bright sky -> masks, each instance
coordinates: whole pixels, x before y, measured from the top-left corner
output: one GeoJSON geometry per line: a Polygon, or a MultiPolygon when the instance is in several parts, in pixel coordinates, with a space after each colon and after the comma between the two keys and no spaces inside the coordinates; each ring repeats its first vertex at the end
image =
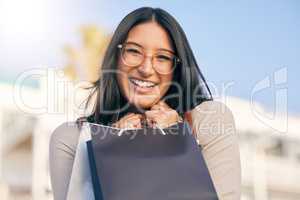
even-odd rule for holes
{"type": "Polygon", "coordinates": [[[249,100],[253,88],[261,81],[269,76],[271,81],[270,87],[262,90],[255,95],[255,99],[265,105],[270,109],[275,105],[275,91],[288,87],[288,109],[290,113],[300,114],[300,99],[298,93],[300,82],[298,75],[300,71],[300,1],[294,0],[273,0],[207,1],[178,0],[168,1],[146,1],[132,0],[128,1],[114,0],[109,1],[99,0],[66,0],[62,1],[56,0],[29,0],[25,1],[9,0],[0,0],[0,81],[12,81],[23,71],[40,65],[56,67],[63,66],[65,61],[62,46],[66,44],[77,45],[79,37],[78,28],[84,24],[96,24],[111,32],[125,15],[134,9],[143,6],[161,7],[167,10],[179,21],[186,33],[201,68],[207,80],[215,85],[220,92],[223,84],[232,83],[226,94],[243,98],[249,100]],[[274,73],[283,68],[287,69],[287,81],[274,86],[274,73]]]}

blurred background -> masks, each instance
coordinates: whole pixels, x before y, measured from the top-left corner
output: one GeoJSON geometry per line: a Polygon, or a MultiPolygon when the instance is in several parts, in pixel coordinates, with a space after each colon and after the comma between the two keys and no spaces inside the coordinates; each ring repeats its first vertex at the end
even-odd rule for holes
{"type": "Polygon", "coordinates": [[[184,29],[199,65],[211,88],[215,100],[224,102],[233,112],[239,137],[242,166],[242,200],[300,200],[300,152],[300,108],[298,92],[300,65],[300,2],[296,0],[210,1],[174,1],[102,0],[28,0],[24,1],[10,0],[0,0],[0,156],[0,200],[24,199],[47,200],[52,199],[48,165],[48,144],[51,133],[57,126],[66,121],[71,121],[84,114],[83,103],[89,91],[82,89],[98,77],[100,63],[107,44],[114,30],[122,18],[131,11],[142,6],[160,7],[171,13],[179,22],[184,29]]]}

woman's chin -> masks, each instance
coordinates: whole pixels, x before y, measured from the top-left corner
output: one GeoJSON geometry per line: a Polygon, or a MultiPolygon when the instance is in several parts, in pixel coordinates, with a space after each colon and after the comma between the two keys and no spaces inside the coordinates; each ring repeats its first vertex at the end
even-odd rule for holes
{"type": "Polygon", "coordinates": [[[159,99],[160,97],[158,95],[152,94],[141,94],[134,92],[130,93],[135,95],[127,95],[130,96],[128,99],[130,103],[134,104],[137,108],[138,107],[145,109],[148,109],[152,107],[159,99]]]}

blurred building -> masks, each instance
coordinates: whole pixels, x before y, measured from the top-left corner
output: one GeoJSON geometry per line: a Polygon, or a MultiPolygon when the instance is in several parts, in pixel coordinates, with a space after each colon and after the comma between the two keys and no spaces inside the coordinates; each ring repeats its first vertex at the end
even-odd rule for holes
{"type": "Polygon", "coordinates": [[[267,118],[263,119],[256,116],[253,110],[257,109],[266,112],[264,108],[258,104],[254,105],[247,101],[236,98],[229,98],[226,102],[233,112],[239,137],[239,141],[241,154],[242,172],[242,194],[243,200],[293,200],[300,199],[300,184],[297,182],[300,178],[300,137],[299,133],[300,127],[300,117],[285,115],[288,113],[283,113],[275,119],[270,120],[267,118]],[[278,132],[278,128],[283,129],[278,132]]]}

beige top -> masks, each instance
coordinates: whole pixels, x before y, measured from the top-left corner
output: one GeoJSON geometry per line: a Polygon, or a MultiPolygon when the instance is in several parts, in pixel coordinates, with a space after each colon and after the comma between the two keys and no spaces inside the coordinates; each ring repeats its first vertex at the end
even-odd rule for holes
{"type": "Polygon", "coordinates": [[[193,128],[197,135],[198,142],[202,147],[202,152],[220,200],[240,200],[241,190],[241,175],[240,156],[238,142],[234,119],[232,113],[226,105],[222,103],[213,101],[214,102],[208,101],[210,102],[205,102],[197,106],[192,112],[193,128]]]}
{"type": "MultiPolygon", "coordinates": [[[[202,147],[202,152],[208,168],[219,198],[221,200],[239,200],[241,191],[241,176],[240,157],[236,130],[233,115],[226,105],[222,103],[214,101],[208,101],[197,106],[191,111],[193,131],[197,136],[197,141],[202,147]]],[[[57,127],[51,136],[50,143],[50,153],[49,157],[50,161],[50,170],[52,187],[55,200],[65,200],[71,175],[79,134],[79,130],[75,122],[66,122],[57,127]]]]}

